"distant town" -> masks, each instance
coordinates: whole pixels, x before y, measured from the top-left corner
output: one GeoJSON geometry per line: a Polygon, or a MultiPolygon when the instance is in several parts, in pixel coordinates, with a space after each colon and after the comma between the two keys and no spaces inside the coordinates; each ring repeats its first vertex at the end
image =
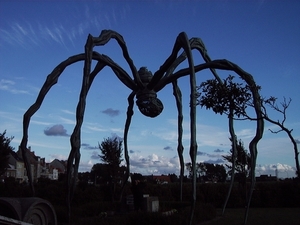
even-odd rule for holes
{"type": "MultiPolygon", "coordinates": [[[[31,151],[31,147],[26,149],[26,152],[30,166],[33,180],[36,181],[40,178],[47,178],[53,180],[58,180],[59,174],[64,174],[66,171],[67,160],[62,160],[54,159],[52,162],[48,163],[45,162],[45,158],[35,155],[35,151],[31,151]]],[[[20,147],[17,152],[11,151],[10,152],[8,160],[8,167],[5,172],[0,179],[4,179],[6,177],[12,177],[16,179],[19,183],[28,182],[28,178],[27,173],[22,155],[20,147]]]]}
{"type": "MultiPolygon", "coordinates": [[[[51,162],[47,163],[44,158],[36,155],[34,151],[31,150],[31,147],[27,147],[26,152],[31,170],[32,177],[34,182],[37,182],[39,178],[44,178],[52,180],[58,180],[60,175],[66,173],[67,164],[67,160],[63,160],[55,159],[51,162]]],[[[8,160],[8,166],[6,169],[4,174],[0,177],[2,182],[3,180],[8,177],[16,178],[14,179],[19,183],[28,182],[28,178],[27,173],[22,155],[20,147],[17,152],[13,151],[10,152],[8,160]]],[[[143,176],[148,180],[156,181],[157,183],[164,184],[170,183],[179,180],[174,178],[175,174],[170,174],[168,175],[157,175],[143,176]]],[[[257,181],[274,181],[278,180],[277,176],[267,175],[260,175],[259,177],[255,177],[257,181]]]]}

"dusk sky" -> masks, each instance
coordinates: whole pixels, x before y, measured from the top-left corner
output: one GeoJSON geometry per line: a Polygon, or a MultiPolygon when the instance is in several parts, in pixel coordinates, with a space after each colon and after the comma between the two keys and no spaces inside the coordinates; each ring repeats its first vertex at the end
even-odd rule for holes
{"type": "MultiPolygon", "coordinates": [[[[300,1],[224,1],[101,1],[10,1],[0,0],[0,134],[6,129],[6,137],[15,136],[11,144],[17,150],[22,138],[22,123],[23,115],[34,102],[47,76],[59,63],[76,54],[83,53],[88,33],[96,37],[105,29],[110,29],[118,32],[123,36],[136,69],[145,66],[153,73],[158,70],[170,54],[177,36],[183,30],[189,38],[198,37],[202,39],[211,59],[226,59],[235,63],[253,76],[257,84],[262,87],[261,95],[265,97],[274,96],[278,98],[278,104],[283,101],[283,97],[291,98],[292,102],[287,111],[286,127],[293,130],[292,134],[300,143],[300,96],[299,92],[300,76],[300,1]]],[[[57,84],[51,88],[41,107],[31,119],[29,130],[28,145],[39,157],[45,157],[47,162],[57,159],[67,159],[70,151],[70,135],[73,131],[75,123],[75,113],[81,87],[83,72],[83,62],[79,62],[67,68],[60,77],[57,84]]],[[[135,105],[134,112],[128,138],[128,144],[131,163],[131,171],[145,174],[158,174],[179,173],[179,163],[177,153],[177,110],[171,84],[159,92],[158,96],[164,105],[164,111],[157,118],[148,118],[141,114],[135,105]]],[[[126,118],[127,98],[132,91],[121,83],[110,68],[106,68],[97,75],[88,95],[84,121],[81,134],[81,153],[80,172],[89,171],[94,163],[100,163],[98,143],[109,137],[116,136],[122,137],[126,118]]],[[[228,129],[228,120],[226,115],[219,115],[197,106],[197,133],[198,153],[197,162],[224,163],[221,156],[228,154],[231,147],[228,129]]],[[[279,177],[295,177],[295,157],[292,144],[285,132],[273,134],[268,129],[279,130],[275,125],[266,122],[264,135],[258,146],[257,175],[266,174],[274,175],[277,167],[279,177]]],[[[189,129],[189,77],[178,79],[183,95],[184,123],[184,154],[185,162],[190,162],[189,153],[190,134],[189,129]]],[[[107,55],[131,75],[129,67],[123,57],[120,46],[112,39],[107,45],[95,48],[99,53],[107,55]]],[[[236,136],[243,141],[246,148],[255,134],[255,122],[243,121],[235,121],[236,136]]],[[[197,72],[197,84],[213,78],[209,71],[197,72]]],[[[242,81],[233,71],[217,71],[224,80],[230,73],[238,83],[242,81]]],[[[282,121],[282,115],[269,108],[268,114],[271,119],[282,121]]],[[[195,64],[203,63],[203,59],[195,56],[195,64]]]]}

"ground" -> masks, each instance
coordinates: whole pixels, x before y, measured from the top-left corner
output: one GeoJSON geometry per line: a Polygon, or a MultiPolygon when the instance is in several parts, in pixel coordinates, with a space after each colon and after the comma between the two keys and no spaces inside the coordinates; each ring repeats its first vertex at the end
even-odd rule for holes
{"type": "MultiPolygon", "coordinates": [[[[248,218],[247,225],[281,225],[285,224],[292,225],[300,225],[300,208],[251,208],[249,214],[248,218]]],[[[198,224],[201,225],[239,225],[243,224],[243,220],[245,209],[238,208],[240,209],[226,209],[225,213],[223,217],[221,215],[221,209],[217,210],[218,215],[216,219],[206,222],[198,224]]]]}

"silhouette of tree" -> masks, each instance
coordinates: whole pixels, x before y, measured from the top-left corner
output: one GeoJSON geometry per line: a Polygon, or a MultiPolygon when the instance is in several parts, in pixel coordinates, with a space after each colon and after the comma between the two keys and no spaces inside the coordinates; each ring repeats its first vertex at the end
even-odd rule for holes
{"type": "MultiPolygon", "coordinates": [[[[189,162],[185,164],[186,169],[190,172],[189,173],[188,177],[190,180],[193,176],[193,170],[194,172],[192,165],[192,164],[193,163],[189,162]]],[[[203,174],[202,173],[203,170],[201,170],[199,163],[196,163],[196,176],[198,181],[199,179],[203,174]]]]}
{"type": "MultiPolygon", "coordinates": [[[[229,75],[229,77],[224,80],[224,84],[214,80],[209,80],[202,83],[198,88],[198,104],[202,107],[204,106],[208,109],[212,109],[216,113],[223,114],[227,114],[229,119],[229,128],[233,142],[232,148],[233,150],[232,155],[236,155],[236,139],[233,128],[233,120],[256,120],[261,119],[252,117],[245,111],[249,106],[254,108],[255,104],[252,100],[251,95],[251,88],[247,84],[235,83],[233,81],[233,76],[229,75]]],[[[287,116],[286,112],[291,102],[291,97],[288,102],[285,97],[283,102],[280,103],[281,107],[279,107],[276,101],[278,99],[272,96],[268,98],[260,97],[261,110],[261,114],[264,120],[276,125],[281,129],[275,131],[268,129],[273,133],[286,132],[292,143],[294,148],[295,161],[296,167],[296,175],[300,178],[299,152],[297,144],[300,143],[293,137],[292,133],[293,129],[288,129],[284,124],[286,120],[287,116]],[[267,107],[268,107],[282,114],[283,118],[281,121],[272,119],[268,116],[267,107]]],[[[223,209],[223,214],[230,194],[228,193],[223,209]]],[[[230,176],[232,177],[229,193],[230,193],[232,188],[234,176],[230,176]]],[[[235,160],[232,160],[233,164],[232,166],[235,170],[235,160]]],[[[261,86],[257,86],[257,90],[261,90],[261,86]]],[[[256,170],[252,167],[253,171],[251,174],[256,170]]],[[[253,162],[249,164],[256,165],[253,162]]],[[[249,158],[253,161],[253,157],[249,158]]]]}
{"type": "Polygon", "coordinates": [[[111,187],[111,193],[112,201],[114,201],[116,193],[116,188],[117,184],[121,183],[123,179],[126,170],[125,166],[121,166],[121,162],[124,161],[121,159],[123,150],[122,147],[122,141],[119,137],[115,137],[113,138],[108,138],[101,142],[101,144],[98,144],[101,153],[99,156],[102,161],[103,161],[105,166],[100,167],[102,170],[106,169],[107,171],[105,179],[109,184],[111,187]]]}
{"type": "MultiPolygon", "coordinates": [[[[200,163],[196,163],[196,167],[197,175],[198,180],[204,181],[217,182],[223,182],[225,181],[227,176],[225,167],[222,165],[209,163],[201,162],[200,163]]],[[[189,172],[189,178],[192,178],[192,170],[193,172],[192,164],[190,163],[186,163],[186,167],[189,172]]]]}
{"type": "Polygon", "coordinates": [[[170,176],[171,183],[174,183],[179,181],[179,180],[178,176],[174,173],[172,174],[168,174],[169,178],[170,176]]]}
{"type": "MultiPolygon", "coordinates": [[[[296,168],[296,174],[299,179],[300,177],[300,173],[299,156],[299,152],[297,144],[299,144],[299,140],[298,142],[293,136],[292,133],[293,129],[288,129],[285,124],[285,122],[287,118],[287,110],[292,100],[290,97],[288,101],[284,96],[283,98],[283,102],[280,102],[280,106],[278,106],[277,102],[277,98],[273,96],[272,96],[268,98],[262,98],[261,100],[263,104],[262,105],[262,110],[263,110],[262,114],[265,120],[279,127],[279,130],[274,131],[274,130],[269,129],[270,132],[276,134],[282,132],[286,132],[293,145],[294,149],[295,160],[296,168]],[[268,115],[266,106],[267,106],[279,113],[282,114],[282,120],[275,120],[271,119],[268,115]]],[[[251,117],[247,114],[244,115],[247,119],[254,120],[256,119],[251,117]]],[[[253,103],[249,101],[249,105],[253,107],[253,103]]]]}
{"type": "MultiPolygon", "coordinates": [[[[254,103],[252,101],[250,89],[248,85],[239,84],[233,82],[234,77],[230,75],[224,80],[224,84],[220,84],[215,80],[208,80],[202,83],[198,88],[198,104],[202,107],[204,106],[208,109],[212,109],[216,113],[222,114],[226,114],[230,117],[230,101],[231,98],[234,98],[235,113],[234,114],[233,119],[238,120],[257,120],[257,118],[252,117],[247,113],[246,109],[249,107],[254,107],[254,103]]],[[[300,169],[299,158],[298,141],[293,137],[292,133],[293,129],[287,128],[285,124],[287,117],[287,110],[292,100],[291,98],[287,99],[283,96],[283,101],[278,104],[277,101],[277,97],[271,96],[268,98],[261,97],[260,102],[261,100],[262,115],[265,120],[279,127],[279,130],[274,131],[274,130],[269,129],[269,131],[275,134],[282,132],[286,133],[293,144],[295,159],[296,171],[296,175],[300,178],[300,169]],[[270,118],[268,114],[267,107],[281,114],[282,114],[282,120],[274,119],[270,118]]],[[[260,85],[257,89],[261,90],[260,85]]]]}
{"type": "Polygon", "coordinates": [[[204,162],[205,174],[205,175],[208,181],[215,182],[225,182],[227,177],[226,170],[224,166],[219,164],[205,163],[204,162]]]}
{"type": "Polygon", "coordinates": [[[146,186],[146,183],[144,177],[139,173],[135,173],[131,174],[131,191],[133,195],[134,199],[134,207],[135,211],[143,210],[143,198],[144,190],[146,186]]]}
{"type": "MultiPolygon", "coordinates": [[[[201,84],[198,88],[198,104],[202,107],[206,106],[206,109],[211,109],[217,114],[223,115],[223,113],[228,115],[229,125],[229,132],[231,137],[232,143],[232,155],[234,159],[237,153],[236,138],[234,127],[234,120],[236,115],[239,118],[244,115],[247,107],[247,103],[251,100],[251,88],[247,85],[241,83],[237,83],[233,82],[234,76],[229,75],[222,83],[214,79],[203,82],[201,84]]],[[[233,185],[236,165],[235,164],[236,160],[232,160],[232,173],[230,185],[226,199],[223,208],[223,214],[224,214],[227,203],[228,202],[233,185]]],[[[256,154],[252,151],[251,164],[256,165],[256,154]]],[[[255,175],[253,170],[251,179],[254,180],[255,175]]],[[[260,86],[255,88],[260,89],[260,86]]],[[[251,195],[251,193],[248,194],[251,195]]]]}
{"type": "Polygon", "coordinates": [[[110,177],[109,166],[108,164],[99,163],[95,163],[97,164],[94,164],[91,170],[91,181],[94,182],[95,185],[100,184],[104,184],[109,182],[110,181],[110,177]]]}
{"type": "Polygon", "coordinates": [[[8,161],[10,152],[14,150],[14,148],[10,146],[10,142],[12,141],[14,137],[13,136],[9,138],[4,135],[6,135],[6,131],[5,129],[3,133],[0,133],[0,176],[5,173],[6,170],[8,166],[8,161]]]}
{"type": "MultiPolygon", "coordinates": [[[[236,146],[237,152],[236,157],[233,157],[233,149],[230,149],[230,151],[229,155],[221,156],[230,164],[225,164],[228,169],[229,169],[228,173],[231,177],[233,169],[232,171],[233,160],[235,160],[235,173],[238,174],[238,181],[244,185],[249,174],[251,165],[251,158],[250,153],[247,152],[241,139],[238,140],[236,140],[236,146]]],[[[231,138],[230,141],[232,142],[231,138]]]]}

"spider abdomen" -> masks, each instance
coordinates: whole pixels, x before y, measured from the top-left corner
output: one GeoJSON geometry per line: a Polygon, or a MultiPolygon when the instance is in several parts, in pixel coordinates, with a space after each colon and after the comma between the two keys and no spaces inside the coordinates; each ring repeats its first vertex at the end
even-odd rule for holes
{"type": "Polygon", "coordinates": [[[136,103],[138,107],[142,114],[148,117],[155,117],[159,115],[162,111],[163,109],[163,105],[161,101],[157,98],[157,94],[153,91],[149,90],[145,88],[145,89],[138,92],[136,96],[137,98],[137,99],[136,103]]]}
{"type": "Polygon", "coordinates": [[[140,78],[144,85],[143,89],[138,91],[136,95],[137,100],[136,103],[138,107],[142,114],[148,117],[155,117],[159,115],[162,111],[163,109],[163,105],[161,101],[157,98],[157,96],[156,92],[147,88],[147,84],[151,81],[152,77],[152,73],[145,68],[147,67],[141,67],[139,71],[138,71],[140,78]]]}

